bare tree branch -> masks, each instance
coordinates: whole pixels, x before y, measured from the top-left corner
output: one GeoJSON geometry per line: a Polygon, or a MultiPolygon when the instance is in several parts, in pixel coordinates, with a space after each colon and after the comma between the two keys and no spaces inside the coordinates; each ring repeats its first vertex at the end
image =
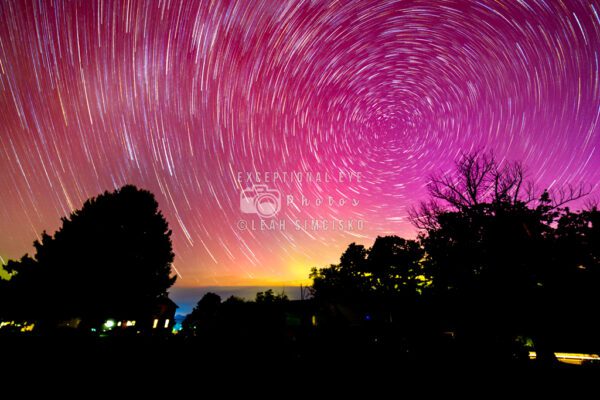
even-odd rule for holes
{"type": "Polygon", "coordinates": [[[525,173],[522,164],[515,162],[507,162],[499,165],[492,155],[471,153],[462,155],[456,163],[456,174],[433,175],[427,187],[429,193],[433,200],[429,202],[423,202],[417,207],[410,210],[409,215],[412,222],[419,229],[435,229],[438,225],[437,221],[439,216],[449,208],[459,211],[467,210],[480,204],[515,205],[521,204],[527,206],[533,202],[537,202],[537,207],[543,206],[545,210],[550,211],[559,208],[568,203],[581,198],[591,192],[582,185],[576,186],[570,185],[566,187],[549,192],[539,193],[532,182],[525,180],[525,173]]]}
{"type": "Polygon", "coordinates": [[[551,196],[550,196],[552,200],[551,205],[551,209],[555,209],[559,208],[568,203],[579,199],[586,196],[591,192],[582,185],[575,186],[569,185],[565,188],[560,188],[551,192],[551,196]]]}
{"type": "Polygon", "coordinates": [[[438,217],[443,211],[441,207],[438,203],[434,201],[428,202],[422,202],[416,207],[412,207],[409,211],[409,217],[413,225],[419,229],[427,230],[434,229],[438,228],[438,217]]]}

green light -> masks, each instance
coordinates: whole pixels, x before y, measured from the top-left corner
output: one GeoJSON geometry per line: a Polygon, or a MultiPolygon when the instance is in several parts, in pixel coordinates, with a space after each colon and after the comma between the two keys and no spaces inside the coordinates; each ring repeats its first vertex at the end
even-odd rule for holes
{"type": "Polygon", "coordinates": [[[112,329],[115,325],[115,324],[114,320],[107,320],[104,324],[105,327],[109,329],[112,329]]]}

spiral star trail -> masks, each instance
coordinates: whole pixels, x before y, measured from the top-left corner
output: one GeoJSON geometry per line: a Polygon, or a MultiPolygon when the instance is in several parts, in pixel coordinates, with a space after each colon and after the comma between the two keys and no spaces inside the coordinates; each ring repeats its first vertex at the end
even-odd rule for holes
{"type": "Polygon", "coordinates": [[[499,160],[521,160],[527,167],[529,176],[540,188],[583,182],[593,186],[600,181],[600,81],[599,76],[600,2],[555,0],[407,1],[41,1],[0,1],[0,255],[3,261],[32,252],[32,242],[43,232],[58,229],[61,217],[80,207],[87,198],[129,183],[153,191],[172,229],[179,286],[224,285],[305,280],[310,268],[335,262],[349,242],[370,244],[377,235],[394,234],[412,238],[416,233],[407,218],[407,208],[424,198],[429,174],[449,170],[462,151],[492,151],[499,160]],[[340,172],[360,175],[360,181],[274,181],[267,188],[282,193],[281,211],[268,219],[240,212],[240,194],[247,182],[238,181],[238,172],[319,173],[338,177],[340,172]],[[240,222],[312,220],[364,221],[364,229],[287,229],[264,230],[240,229],[240,222]],[[355,199],[357,204],[338,205],[339,199],[355,199]],[[287,205],[287,195],[297,200],[287,205]]]}

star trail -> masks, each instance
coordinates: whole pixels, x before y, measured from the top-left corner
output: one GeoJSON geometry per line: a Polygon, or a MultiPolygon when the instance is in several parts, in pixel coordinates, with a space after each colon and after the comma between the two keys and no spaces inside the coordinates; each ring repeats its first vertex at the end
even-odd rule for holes
{"type": "Polygon", "coordinates": [[[377,235],[394,234],[413,238],[416,233],[407,218],[408,208],[425,197],[429,174],[450,169],[462,151],[492,151],[499,160],[522,160],[531,179],[541,188],[584,182],[594,187],[600,180],[600,76],[600,2],[556,0],[322,1],[13,1],[0,1],[0,254],[2,261],[32,252],[32,243],[45,230],[52,232],[59,227],[61,217],[80,207],[87,198],[129,183],[153,191],[172,229],[179,286],[276,283],[305,280],[311,267],[334,263],[349,242],[370,244],[377,235]],[[281,209],[273,219],[240,212],[240,194],[248,183],[237,178],[249,172],[321,174],[322,179],[276,179],[264,184],[282,194],[281,209]],[[308,226],[280,228],[279,221],[355,221],[351,229],[312,229],[308,226]],[[249,224],[276,221],[276,230],[240,229],[241,219],[249,224]]]}

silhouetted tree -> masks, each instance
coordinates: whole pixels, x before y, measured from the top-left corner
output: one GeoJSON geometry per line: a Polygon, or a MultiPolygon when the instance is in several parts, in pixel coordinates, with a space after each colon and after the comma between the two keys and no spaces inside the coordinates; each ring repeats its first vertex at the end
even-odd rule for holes
{"type": "Polygon", "coordinates": [[[555,293],[548,288],[548,273],[554,263],[554,227],[563,213],[561,206],[586,194],[584,190],[571,187],[567,190],[554,192],[554,198],[547,190],[536,196],[533,184],[525,183],[523,169],[518,163],[500,165],[491,156],[470,154],[462,157],[457,164],[456,173],[432,177],[428,188],[432,199],[410,213],[416,226],[425,230],[420,238],[427,255],[424,265],[433,279],[433,286],[461,333],[473,335],[472,340],[506,343],[519,333],[529,333],[535,337],[539,358],[552,359],[549,341],[551,307],[549,301],[555,293]]]}
{"type": "Polygon", "coordinates": [[[356,301],[370,291],[369,279],[366,275],[367,271],[367,260],[368,250],[362,245],[351,243],[342,255],[339,264],[333,264],[326,268],[313,268],[309,277],[313,280],[313,292],[316,298],[324,300],[329,300],[356,301]]]}
{"type": "Polygon", "coordinates": [[[366,271],[370,278],[370,288],[386,297],[393,298],[399,296],[412,297],[421,292],[426,280],[421,262],[424,256],[424,252],[420,244],[413,240],[407,240],[396,236],[376,237],[375,242],[369,251],[366,266],[366,271]]]}
{"type": "Polygon", "coordinates": [[[216,328],[221,302],[221,297],[215,293],[209,292],[202,297],[189,315],[183,320],[182,327],[184,333],[191,335],[196,335],[209,332],[216,328]]]}
{"type": "Polygon", "coordinates": [[[10,312],[25,318],[53,321],[76,317],[92,323],[108,318],[126,318],[137,319],[149,317],[158,299],[167,295],[167,290],[176,280],[171,274],[171,266],[174,256],[170,237],[171,233],[152,193],[129,185],[110,193],[108,192],[86,201],[81,209],[62,219],[62,226],[53,236],[43,233],[40,241],[34,242],[35,252],[34,259],[26,256],[18,262],[9,263],[6,268],[15,274],[9,282],[10,312]]]}
{"type": "Polygon", "coordinates": [[[600,306],[600,292],[598,288],[600,284],[600,213],[594,205],[582,212],[573,212],[567,209],[559,219],[552,237],[552,263],[545,269],[543,282],[548,295],[545,300],[552,305],[553,320],[564,322],[554,324],[553,328],[561,331],[562,336],[566,336],[571,343],[576,342],[588,348],[594,345],[600,335],[600,329],[594,318],[600,306]]]}
{"type": "Polygon", "coordinates": [[[396,236],[377,237],[372,247],[366,250],[364,246],[351,243],[341,257],[340,263],[327,268],[313,269],[310,276],[313,281],[313,289],[315,297],[319,299],[334,300],[348,302],[381,301],[392,301],[400,296],[406,298],[418,295],[427,282],[421,262],[425,254],[418,242],[401,238],[396,236]]]}

